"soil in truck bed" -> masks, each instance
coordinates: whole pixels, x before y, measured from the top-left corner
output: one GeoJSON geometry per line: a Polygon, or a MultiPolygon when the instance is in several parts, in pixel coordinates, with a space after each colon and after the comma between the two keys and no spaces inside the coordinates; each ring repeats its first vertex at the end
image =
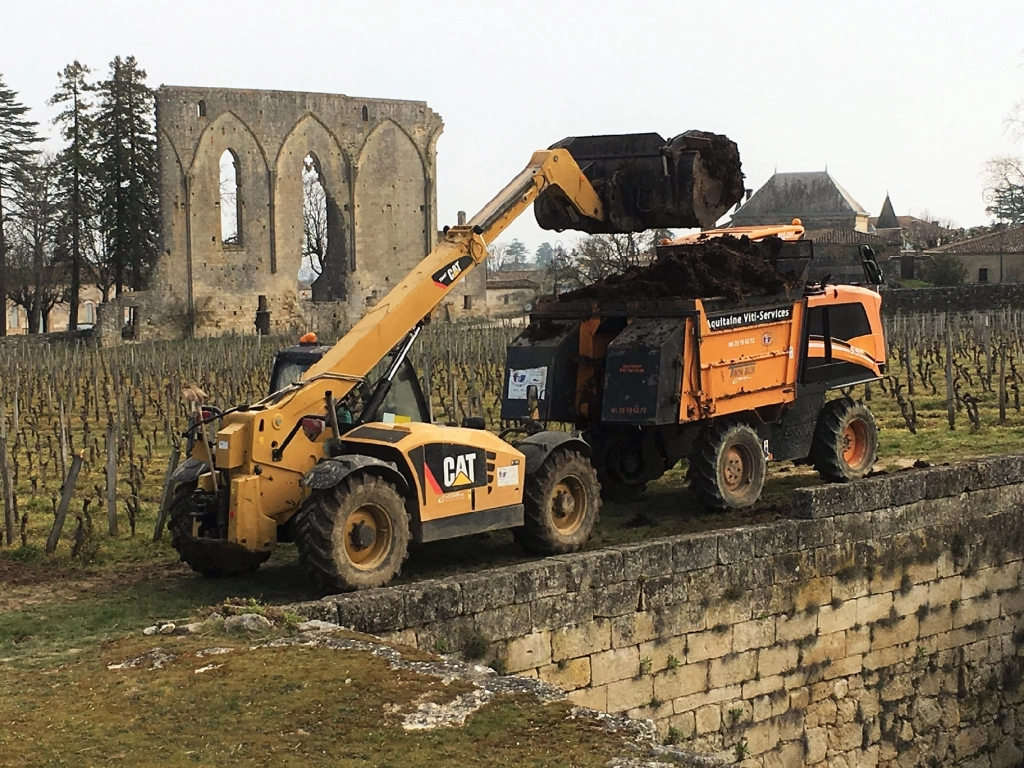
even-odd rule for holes
{"type": "Polygon", "coordinates": [[[699,244],[663,247],[655,261],[645,266],[630,268],[620,274],[610,276],[577,290],[560,295],[560,301],[598,300],[624,301],[658,299],[724,298],[728,300],[738,300],[745,297],[777,294],[802,284],[802,278],[794,272],[783,273],[774,265],[783,247],[782,241],[773,237],[754,242],[745,237],[721,236],[699,244]]]}

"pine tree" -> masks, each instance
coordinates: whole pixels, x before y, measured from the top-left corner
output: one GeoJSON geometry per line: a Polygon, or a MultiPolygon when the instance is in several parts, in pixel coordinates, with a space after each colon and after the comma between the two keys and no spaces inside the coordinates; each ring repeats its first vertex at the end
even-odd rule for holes
{"type": "Polygon", "coordinates": [[[9,185],[14,174],[18,169],[23,168],[34,153],[33,144],[41,140],[35,133],[36,123],[25,118],[28,108],[18,102],[16,92],[6,87],[0,74],[0,337],[5,336],[7,332],[7,319],[6,302],[8,294],[7,263],[7,243],[4,230],[5,221],[4,212],[3,192],[5,185],[9,185]]]}
{"type": "Polygon", "coordinates": [[[157,158],[154,123],[154,93],[145,83],[146,72],[139,68],[134,57],[115,57],[110,66],[109,78],[100,84],[101,102],[97,118],[104,134],[100,142],[100,174],[102,193],[99,209],[103,243],[102,250],[112,272],[116,292],[119,296],[126,286],[134,291],[144,289],[157,259],[157,232],[159,221],[157,190],[157,158]]]}
{"type": "Polygon", "coordinates": [[[57,158],[57,170],[60,180],[60,203],[62,211],[62,234],[66,241],[70,269],[69,330],[77,329],[82,271],[90,227],[96,206],[98,165],[95,161],[96,126],[88,94],[96,89],[86,81],[91,70],[76,60],[58,74],[59,81],[58,88],[49,103],[63,108],[54,121],[59,126],[67,145],[57,158]]]}

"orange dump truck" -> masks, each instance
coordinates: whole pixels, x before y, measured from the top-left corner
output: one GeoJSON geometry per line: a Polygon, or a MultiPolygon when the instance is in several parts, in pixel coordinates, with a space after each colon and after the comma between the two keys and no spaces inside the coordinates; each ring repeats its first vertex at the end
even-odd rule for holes
{"type": "MultiPolygon", "coordinates": [[[[528,427],[550,421],[570,423],[583,430],[606,495],[638,493],[683,458],[688,458],[691,487],[702,501],[714,508],[747,507],[759,498],[769,460],[809,461],[827,480],[842,481],[867,475],[876,459],[877,431],[870,409],[846,396],[828,400],[828,393],[879,379],[886,369],[880,295],[870,287],[805,283],[802,277],[812,257],[812,243],[773,236],[757,242],[746,237],[665,242],[652,266],[634,270],[619,279],[536,304],[529,327],[508,347],[502,418],[525,419],[528,427]],[[714,292],[701,298],[677,298],[702,287],[714,292]]],[[[865,282],[876,284],[881,278],[871,251],[864,251],[865,282]]]]}

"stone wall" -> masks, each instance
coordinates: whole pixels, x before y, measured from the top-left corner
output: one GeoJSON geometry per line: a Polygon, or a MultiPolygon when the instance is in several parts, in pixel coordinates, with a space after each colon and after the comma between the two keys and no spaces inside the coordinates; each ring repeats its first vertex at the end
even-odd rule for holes
{"type": "Polygon", "coordinates": [[[1024,308],[1024,283],[994,283],[928,288],[890,288],[883,291],[882,312],[886,315],[939,312],[966,312],[1024,308]]]}
{"type": "Polygon", "coordinates": [[[1022,759],[1024,680],[1024,594],[1021,587],[1021,559],[1024,552],[1024,457],[1010,456],[957,466],[910,471],[848,484],[799,489],[793,492],[791,518],[763,525],[670,538],[547,559],[471,575],[344,595],[296,606],[298,612],[432,651],[485,650],[484,659],[507,671],[556,683],[581,705],[655,720],[661,733],[689,743],[692,748],[731,755],[746,766],[1012,766],[1022,759]]]}
{"type": "Polygon", "coordinates": [[[266,295],[275,333],[303,325],[309,312],[351,324],[380,299],[434,247],[436,231],[436,145],[443,128],[442,119],[423,102],[349,97],[334,94],[161,86],[157,92],[156,107],[162,219],[161,256],[151,284],[153,327],[166,329],[169,336],[184,317],[199,336],[227,332],[252,332],[258,295],[266,295]],[[299,305],[297,276],[303,259],[303,167],[308,156],[325,194],[327,245],[323,272],[313,285],[313,299],[345,306],[309,310],[299,305]],[[237,184],[224,199],[221,156],[234,158],[237,184]],[[221,205],[237,206],[238,238],[223,233],[221,205]]]}

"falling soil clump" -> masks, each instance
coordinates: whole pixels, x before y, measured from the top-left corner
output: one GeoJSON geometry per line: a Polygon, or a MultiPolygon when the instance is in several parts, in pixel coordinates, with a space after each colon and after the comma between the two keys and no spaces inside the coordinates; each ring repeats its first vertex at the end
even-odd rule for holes
{"type": "Polygon", "coordinates": [[[561,301],[598,300],[616,300],[621,301],[661,299],[723,298],[734,301],[750,296],[779,294],[802,284],[801,277],[793,272],[781,272],[777,265],[784,248],[784,242],[773,237],[754,242],[745,237],[721,236],[702,243],[661,247],[656,261],[644,266],[631,268],[559,297],[561,301]]]}

